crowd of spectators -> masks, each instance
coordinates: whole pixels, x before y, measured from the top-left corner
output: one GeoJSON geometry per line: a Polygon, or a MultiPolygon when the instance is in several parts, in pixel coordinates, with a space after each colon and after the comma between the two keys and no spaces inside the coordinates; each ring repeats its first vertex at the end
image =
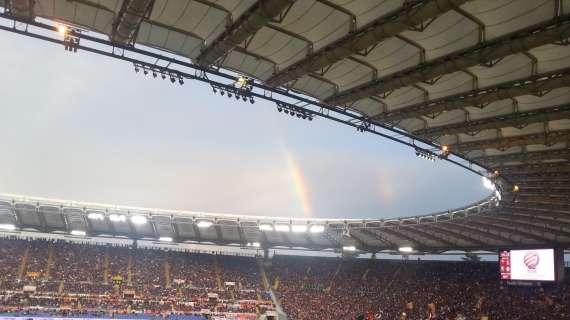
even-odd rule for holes
{"type": "MultiPolygon", "coordinates": [[[[275,309],[262,281],[262,271],[256,258],[166,250],[154,250],[120,246],[80,244],[58,241],[0,239],[0,313],[35,313],[104,315],[141,314],[159,318],[167,314],[173,319],[185,319],[217,314],[240,314],[242,319],[253,319],[262,311],[275,309]]],[[[570,319],[570,281],[536,286],[513,286],[499,280],[497,263],[491,262],[443,262],[283,256],[274,256],[265,268],[268,281],[290,320],[336,319],[343,320],[366,319],[399,320],[480,320],[486,317],[490,320],[557,320],[570,319]]]]}
{"type": "Polygon", "coordinates": [[[570,287],[568,283],[533,286],[513,286],[499,280],[497,263],[492,262],[446,262],[369,260],[333,258],[276,257],[270,272],[272,284],[277,288],[284,311],[294,320],[325,319],[353,320],[358,318],[365,319],[447,320],[454,319],[478,320],[482,319],[497,320],[555,320],[570,319],[570,287]]]}
{"type": "Polygon", "coordinates": [[[259,297],[268,298],[267,293],[260,294],[261,280],[253,258],[232,257],[229,264],[217,262],[226,259],[210,254],[144,249],[114,245],[79,244],[62,241],[0,239],[0,312],[20,314],[46,312],[53,314],[131,314],[135,313],[154,314],[168,314],[174,319],[202,319],[200,315],[225,314],[240,314],[240,319],[255,319],[259,309],[273,309],[270,299],[260,301],[259,297]],[[239,286],[224,287],[224,282],[238,282],[239,286]]]}

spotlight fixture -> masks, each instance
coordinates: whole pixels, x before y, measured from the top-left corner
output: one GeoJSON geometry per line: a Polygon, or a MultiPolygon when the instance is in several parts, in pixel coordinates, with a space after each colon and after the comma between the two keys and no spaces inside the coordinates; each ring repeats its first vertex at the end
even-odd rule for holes
{"type": "Polygon", "coordinates": [[[231,98],[232,96],[232,95],[229,91],[228,93],[228,98],[231,98]]]}
{"type": "Polygon", "coordinates": [[[13,224],[0,224],[0,229],[3,230],[7,230],[12,231],[16,229],[16,226],[13,224]]]}
{"type": "Polygon", "coordinates": [[[217,93],[217,89],[214,87],[212,87],[214,95],[215,94],[217,93]]]}
{"type": "Polygon", "coordinates": [[[519,192],[520,190],[519,186],[518,185],[514,185],[513,188],[513,192],[519,192]]]}
{"type": "Polygon", "coordinates": [[[403,253],[410,253],[414,251],[412,247],[406,246],[405,247],[401,247],[397,250],[403,253]]]}
{"type": "Polygon", "coordinates": [[[245,103],[247,101],[247,97],[246,96],[242,96],[242,99],[245,103]]]}
{"type": "Polygon", "coordinates": [[[222,89],[220,92],[221,96],[224,96],[225,93],[222,89]]]}
{"type": "Polygon", "coordinates": [[[175,83],[176,79],[172,76],[170,76],[170,79],[171,83],[175,83]]]}
{"type": "Polygon", "coordinates": [[[180,85],[183,85],[184,83],[184,81],[182,77],[180,76],[179,75],[178,81],[180,85]]]}
{"type": "Polygon", "coordinates": [[[164,81],[166,79],[166,75],[163,73],[162,72],[161,77],[164,81]]]}
{"type": "Polygon", "coordinates": [[[145,68],[143,71],[143,72],[145,76],[149,74],[147,73],[149,73],[147,69],[145,68]]]}
{"type": "Polygon", "coordinates": [[[291,228],[292,228],[292,232],[298,233],[305,232],[308,230],[308,226],[306,225],[292,225],[291,228]]]}
{"type": "Polygon", "coordinates": [[[126,220],[126,216],[118,214],[110,214],[109,216],[109,220],[113,222],[125,222],[126,220]]]}
{"type": "Polygon", "coordinates": [[[130,217],[131,222],[134,224],[139,225],[143,225],[147,223],[147,219],[145,216],[139,215],[134,215],[130,217]]]}
{"type": "Polygon", "coordinates": [[[284,110],[280,107],[277,107],[278,112],[282,112],[284,110]]]}
{"type": "Polygon", "coordinates": [[[325,226],[323,225],[312,225],[310,228],[310,232],[313,233],[321,233],[325,231],[325,226]]]}
{"type": "Polygon", "coordinates": [[[157,74],[154,70],[152,73],[153,78],[156,78],[157,76],[157,74]]]}
{"type": "Polygon", "coordinates": [[[486,189],[492,190],[496,190],[496,186],[495,185],[490,179],[486,177],[482,177],[482,181],[483,185],[486,189]]]}
{"type": "Polygon", "coordinates": [[[251,104],[254,104],[255,101],[253,97],[249,97],[251,98],[249,100],[251,104]]]}
{"type": "Polygon", "coordinates": [[[426,150],[416,148],[415,151],[416,156],[430,161],[435,162],[436,158],[436,156],[432,153],[426,150]]]}
{"type": "Polygon", "coordinates": [[[290,228],[288,224],[276,224],[275,226],[275,230],[281,232],[290,232],[290,228]]]}
{"type": "Polygon", "coordinates": [[[286,109],[284,110],[285,114],[289,114],[289,110],[286,109]]]}
{"type": "Polygon", "coordinates": [[[68,33],[68,29],[67,26],[61,24],[57,27],[59,34],[62,34],[60,35],[64,36],[68,33]]]}
{"type": "Polygon", "coordinates": [[[86,216],[91,220],[97,220],[101,221],[104,220],[104,215],[102,213],[96,212],[91,212],[86,216]]]}
{"type": "Polygon", "coordinates": [[[134,69],[137,74],[140,70],[139,66],[136,64],[135,63],[134,68],[134,69]]]}
{"type": "Polygon", "coordinates": [[[196,223],[196,225],[197,227],[202,228],[208,228],[212,226],[213,224],[213,222],[208,220],[201,220],[196,223]]]}
{"type": "Polygon", "coordinates": [[[273,225],[269,224],[265,223],[267,224],[259,224],[259,230],[264,231],[272,231],[274,230],[273,225]]]}

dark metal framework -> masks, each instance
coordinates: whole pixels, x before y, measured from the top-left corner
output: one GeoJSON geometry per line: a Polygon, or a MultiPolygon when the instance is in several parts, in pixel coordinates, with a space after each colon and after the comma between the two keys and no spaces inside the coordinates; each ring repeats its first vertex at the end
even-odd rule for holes
{"type": "Polygon", "coordinates": [[[336,105],[341,105],[367,97],[391,91],[409,85],[423,81],[428,81],[449,73],[462,70],[479,64],[492,62],[501,59],[506,56],[538,47],[542,45],[564,40],[570,37],[570,15],[563,15],[552,20],[490,41],[483,42],[454,54],[448,55],[395,74],[385,78],[377,79],[341,93],[327,99],[325,102],[336,105]]]}
{"type": "MultiPolygon", "coordinates": [[[[129,62],[139,67],[162,72],[174,77],[194,80],[210,84],[214,88],[230,91],[235,90],[235,84],[241,76],[215,69],[203,67],[197,65],[149,48],[113,42],[103,38],[89,35],[81,29],[71,28],[66,36],[77,39],[74,47],[75,51],[80,50],[97,54],[129,62]]],[[[403,130],[374,122],[369,118],[347,108],[335,107],[322,103],[315,99],[287,90],[273,87],[252,81],[251,90],[247,93],[249,98],[263,99],[276,104],[282,108],[293,110],[302,110],[305,114],[330,120],[355,128],[362,132],[367,132],[416,149],[422,149],[427,153],[437,157],[441,146],[429,141],[415,136],[403,130]]],[[[18,18],[6,12],[1,12],[0,17],[9,24],[0,24],[0,30],[6,31],[58,44],[65,44],[58,33],[56,26],[32,20],[18,18]]],[[[459,154],[454,154],[440,159],[448,161],[481,176],[491,170],[487,167],[483,166],[459,154]]]]}

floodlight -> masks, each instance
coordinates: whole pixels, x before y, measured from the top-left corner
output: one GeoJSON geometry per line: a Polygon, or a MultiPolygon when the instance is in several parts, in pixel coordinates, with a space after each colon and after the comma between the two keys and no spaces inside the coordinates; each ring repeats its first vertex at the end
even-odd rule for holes
{"type": "Polygon", "coordinates": [[[134,215],[130,217],[131,222],[138,225],[142,225],[147,223],[147,219],[145,216],[141,215],[134,215]]]}
{"type": "Polygon", "coordinates": [[[262,231],[272,231],[274,230],[272,225],[270,224],[259,224],[259,229],[262,231]]]}
{"type": "Polygon", "coordinates": [[[159,241],[168,242],[172,242],[173,240],[173,238],[171,237],[159,237],[159,241]]]}
{"type": "Polygon", "coordinates": [[[286,224],[277,224],[275,225],[275,229],[276,231],[285,232],[289,232],[290,230],[290,226],[286,224]]]}
{"type": "Polygon", "coordinates": [[[109,216],[109,220],[113,222],[126,222],[126,216],[117,214],[110,214],[109,216]]]}
{"type": "Polygon", "coordinates": [[[297,233],[306,232],[308,228],[308,226],[306,225],[292,225],[292,231],[297,233]]]}
{"type": "Polygon", "coordinates": [[[213,224],[213,222],[208,220],[199,220],[196,225],[200,228],[207,228],[212,226],[213,224]]]}
{"type": "Polygon", "coordinates": [[[63,36],[65,36],[67,34],[68,30],[67,26],[60,24],[57,28],[59,33],[63,36]]]}
{"type": "Polygon", "coordinates": [[[356,251],[356,247],[354,246],[343,246],[343,251],[356,251]]]}
{"type": "Polygon", "coordinates": [[[495,186],[493,182],[488,178],[486,177],[482,177],[483,186],[487,189],[491,190],[495,190],[495,186]]]}
{"type": "Polygon", "coordinates": [[[398,249],[400,252],[407,253],[413,252],[413,248],[408,246],[404,247],[401,247],[398,249]]]}
{"type": "Polygon", "coordinates": [[[100,220],[100,221],[104,220],[104,215],[102,213],[92,212],[87,215],[88,219],[95,220],[100,220]]]}
{"type": "Polygon", "coordinates": [[[323,225],[312,225],[310,228],[310,232],[313,233],[320,233],[324,232],[325,228],[325,226],[323,225]]]}
{"type": "Polygon", "coordinates": [[[85,236],[86,234],[86,232],[82,230],[72,230],[71,233],[72,235],[79,236],[85,236]]]}
{"type": "Polygon", "coordinates": [[[13,224],[0,224],[0,229],[3,230],[15,230],[16,228],[17,227],[13,224]]]}

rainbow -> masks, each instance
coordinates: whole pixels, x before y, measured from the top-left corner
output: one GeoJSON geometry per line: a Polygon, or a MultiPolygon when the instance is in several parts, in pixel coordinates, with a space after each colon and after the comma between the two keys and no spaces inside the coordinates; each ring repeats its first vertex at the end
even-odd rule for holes
{"type": "Polygon", "coordinates": [[[286,159],[290,175],[296,191],[301,209],[305,218],[308,218],[312,216],[311,204],[310,203],[308,186],[302,170],[299,164],[294,157],[288,150],[284,149],[285,159],[286,159]]]}

